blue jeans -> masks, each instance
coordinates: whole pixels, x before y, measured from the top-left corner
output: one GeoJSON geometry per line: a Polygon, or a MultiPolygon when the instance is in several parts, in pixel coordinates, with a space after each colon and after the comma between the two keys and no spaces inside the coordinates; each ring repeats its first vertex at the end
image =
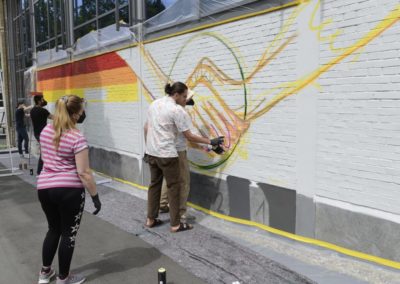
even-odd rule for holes
{"type": "Polygon", "coordinates": [[[22,147],[22,143],[24,140],[24,145],[25,153],[28,154],[29,152],[29,139],[27,131],[25,127],[21,128],[17,128],[18,144],[18,150],[19,154],[23,154],[22,147]]]}

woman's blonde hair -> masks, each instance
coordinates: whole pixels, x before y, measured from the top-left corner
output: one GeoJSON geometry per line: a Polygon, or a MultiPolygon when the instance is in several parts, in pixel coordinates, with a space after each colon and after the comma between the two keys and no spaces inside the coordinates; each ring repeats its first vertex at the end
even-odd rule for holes
{"type": "Polygon", "coordinates": [[[55,134],[53,142],[57,150],[58,149],[60,142],[62,134],[66,131],[71,129],[75,129],[76,120],[73,116],[74,114],[78,114],[83,107],[83,99],[75,95],[67,95],[69,96],[64,96],[57,100],[55,107],[55,110],[53,123],[55,134]]]}

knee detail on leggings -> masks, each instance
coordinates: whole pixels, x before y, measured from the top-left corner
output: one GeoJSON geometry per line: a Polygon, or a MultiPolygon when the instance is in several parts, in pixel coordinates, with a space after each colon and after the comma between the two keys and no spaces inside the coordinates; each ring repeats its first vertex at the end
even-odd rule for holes
{"type": "Polygon", "coordinates": [[[60,228],[54,227],[49,227],[48,234],[50,234],[60,236],[62,233],[60,228]]]}

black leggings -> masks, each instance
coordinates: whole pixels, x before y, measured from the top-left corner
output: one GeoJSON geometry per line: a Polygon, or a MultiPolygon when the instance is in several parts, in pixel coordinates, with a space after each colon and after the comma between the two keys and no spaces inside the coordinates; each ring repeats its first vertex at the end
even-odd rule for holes
{"type": "MultiPolygon", "coordinates": [[[[40,174],[43,168],[43,161],[41,157],[41,151],[40,154],[38,162],[37,171],[37,175],[41,175],[40,174]]],[[[37,136],[35,135],[36,140],[40,143],[39,139],[40,137],[41,136],[37,136]]]]}
{"type": "Polygon", "coordinates": [[[80,224],[84,207],[85,199],[85,192],[83,188],[53,188],[38,190],[38,196],[43,210],[47,218],[49,229],[44,240],[42,254],[43,266],[51,266],[53,260],[58,247],[59,275],[63,277],[68,276],[75,244],[75,240],[80,224]]]}

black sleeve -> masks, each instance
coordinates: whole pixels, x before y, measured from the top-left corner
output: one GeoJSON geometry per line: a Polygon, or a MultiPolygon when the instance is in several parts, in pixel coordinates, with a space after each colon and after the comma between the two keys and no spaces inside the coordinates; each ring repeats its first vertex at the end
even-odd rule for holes
{"type": "Polygon", "coordinates": [[[47,109],[43,108],[42,107],[43,116],[46,116],[46,119],[50,114],[50,113],[47,109]]]}
{"type": "Polygon", "coordinates": [[[21,118],[19,119],[24,118],[24,110],[22,109],[17,109],[16,113],[16,117],[21,118]]]}

